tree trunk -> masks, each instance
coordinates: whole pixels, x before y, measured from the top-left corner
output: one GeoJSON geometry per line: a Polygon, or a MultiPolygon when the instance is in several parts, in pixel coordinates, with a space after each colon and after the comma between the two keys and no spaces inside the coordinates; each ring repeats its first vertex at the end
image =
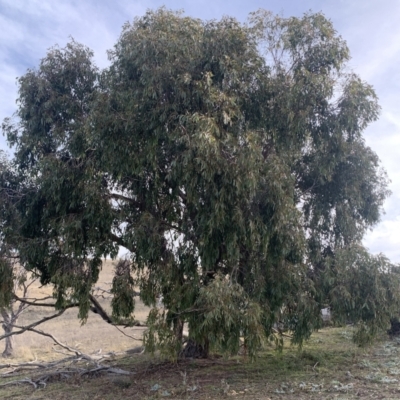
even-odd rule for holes
{"type": "Polygon", "coordinates": [[[182,349],[183,337],[183,333],[184,323],[178,316],[174,322],[174,329],[176,341],[179,345],[178,352],[178,356],[181,358],[208,358],[209,352],[209,342],[207,339],[204,345],[197,344],[194,340],[189,338],[184,347],[182,349]]]}
{"type": "Polygon", "coordinates": [[[182,351],[183,333],[184,322],[177,316],[174,320],[174,331],[176,343],[176,353],[178,356],[178,358],[182,351]]]}
{"type": "MultiPolygon", "coordinates": [[[[5,349],[2,354],[2,356],[6,358],[8,357],[12,357],[14,349],[13,347],[13,343],[14,339],[13,336],[9,336],[5,338],[5,349]]],[[[12,327],[5,324],[3,324],[3,327],[5,334],[11,333],[12,331],[12,327]]]]}
{"type": "MultiPolygon", "coordinates": [[[[12,309],[9,313],[5,308],[1,308],[0,311],[1,315],[3,318],[3,322],[2,327],[4,331],[5,335],[11,333],[13,329],[13,324],[17,323],[18,316],[13,314],[12,309]]],[[[14,337],[12,336],[7,336],[5,339],[5,349],[2,354],[3,357],[10,357],[13,355],[14,347],[13,348],[14,341],[14,337]]]]}
{"type": "Polygon", "coordinates": [[[174,330],[176,339],[178,343],[182,343],[183,335],[183,330],[184,324],[182,320],[178,317],[174,320],[174,330]]]}
{"type": "Polygon", "coordinates": [[[400,335],[400,323],[399,318],[392,318],[390,321],[391,325],[390,329],[387,332],[391,337],[400,335]]]}
{"type": "Polygon", "coordinates": [[[180,353],[180,357],[185,358],[208,358],[209,354],[209,342],[210,341],[206,340],[204,345],[197,344],[193,339],[189,339],[184,348],[180,353]]]}

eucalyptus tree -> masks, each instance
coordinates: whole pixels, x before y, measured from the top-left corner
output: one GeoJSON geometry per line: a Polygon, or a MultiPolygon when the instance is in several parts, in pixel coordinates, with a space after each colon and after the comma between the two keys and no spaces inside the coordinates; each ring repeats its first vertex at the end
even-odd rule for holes
{"type": "Polygon", "coordinates": [[[366,146],[362,132],[378,116],[379,108],[373,88],[348,69],[349,51],[345,42],[322,14],[306,14],[300,18],[279,18],[263,10],[251,14],[247,25],[227,16],[218,21],[204,21],[159,8],[125,25],[115,47],[109,52],[110,66],[101,72],[93,63],[91,50],[75,42],[50,50],[38,67],[19,78],[19,101],[16,116],[3,122],[3,130],[15,151],[14,163],[22,196],[15,204],[21,223],[18,229],[7,234],[26,269],[38,272],[43,284],[53,283],[58,307],[73,298],[80,303],[80,318],[86,318],[92,286],[97,281],[102,255],[117,256],[120,246],[129,250],[129,260],[118,267],[113,284],[115,318],[129,316],[134,310],[134,286],[140,287],[141,300],[153,307],[148,319],[149,328],[145,338],[148,349],[160,348],[178,355],[181,350],[183,325],[188,323],[190,341],[185,353],[207,355],[210,345],[226,351],[236,351],[242,335],[251,354],[273,333],[276,321],[292,330],[294,343],[300,343],[321,325],[320,308],[329,305],[338,320],[350,315],[360,327],[359,339],[365,340],[380,327],[384,327],[399,305],[396,268],[382,257],[372,257],[359,245],[365,232],[378,221],[387,190],[387,178],[375,153],[366,146]],[[164,310],[156,307],[156,299],[163,295],[164,310]],[[363,282],[370,282],[368,294],[358,286],[363,282]]]}

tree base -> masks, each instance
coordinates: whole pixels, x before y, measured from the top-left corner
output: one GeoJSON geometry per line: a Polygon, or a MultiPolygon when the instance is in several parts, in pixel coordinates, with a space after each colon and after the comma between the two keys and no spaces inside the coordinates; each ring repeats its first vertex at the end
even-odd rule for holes
{"type": "Polygon", "coordinates": [[[398,318],[394,318],[390,320],[391,325],[390,329],[387,332],[389,336],[400,336],[400,322],[398,318]]]}
{"type": "Polygon", "coordinates": [[[189,339],[185,346],[180,353],[180,357],[183,358],[208,358],[209,354],[209,349],[207,344],[203,346],[199,344],[197,344],[194,340],[190,339],[189,339]]]}
{"type": "Polygon", "coordinates": [[[2,357],[5,358],[11,358],[13,355],[13,351],[5,351],[2,353],[2,357]]]}
{"type": "MultiPolygon", "coordinates": [[[[11,336],[9,336],[5,338],[5,347],[3,352],[2,355],[3,358],[9,358],[13,356],[14,351],[13,342],[13,337],[11,336]]],[[[4,324],[3,327],[5,334],[11,333],[12,329],[11,329],[8,327],[4,327],[4,324]]]]}

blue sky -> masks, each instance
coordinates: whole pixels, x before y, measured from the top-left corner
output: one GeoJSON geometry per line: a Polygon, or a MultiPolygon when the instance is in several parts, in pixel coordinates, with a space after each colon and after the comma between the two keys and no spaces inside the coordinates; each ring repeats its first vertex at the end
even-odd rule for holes
{"type": "MultiPolygon", "coordinates": [[[[285,16],[299,16],[308,11],[322,11],[333,23],[336,30],[347,41],[352,57],[349,67],[374,87],[378,95],[382,109],[380,120],[369,126],[365,132],[366,142],[378,155],[391,180],[392,195],[385,203],[386,213],[376,228],[365,237],[364,244],[374,253],[385,253],[393,262],[400,262],[400,167],[400,115],[398,111],[400,102],[400,0],[282,0],[278,1],[238,0],[223,1],[219,0],[166,1],[150,0],[146,1],[124,0],[0,0],[0,121],[14,112],[17,94],[16,77],[23,75],[27,69],[36,67],[48,48],[56,44],[64,46],[71,37],[89,47],[95,52],[95,61],[100,68],[108,65],[106,50],[112,48],[118,38],[124,23],[144,14],[147,8],[153,9],[164,5],[171,9],[183,9],[188,15],[204,19],[217,19],[224,15],[231,15],[244,22],[249,12],[263,8],[285,16]]],[[[6,149],[5,139],[0,135],[0,149],[6,149]]]]}

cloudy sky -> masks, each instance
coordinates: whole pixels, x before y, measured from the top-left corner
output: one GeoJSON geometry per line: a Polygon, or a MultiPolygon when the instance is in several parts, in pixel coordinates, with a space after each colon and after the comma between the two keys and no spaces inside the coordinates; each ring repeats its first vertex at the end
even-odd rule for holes
{"type": "MultiPolygon", "coordinates": [[[[27,69],[36,67],[48,48],[56,44],[63,46],[71,37],[91,48],[95,53],[96,64],[100,67],[108,66],[106,50],[112,48],[118,38],[124,23],[144,14],[147,8],[155,9],[163,5],[171,9],[184,9],[188,15],[204,19],[217,19],[224,15],[231,15],[244,22],[249,12],[263,8],[285,16],[299,16],[308,11],[322,11],[333,23],[335,28],[348,43],[352,56],[350,67],[365,80],[373,85],[379,97],[382,110],[379,121],[369,126],[365,133],[366,142],[379,156],[391,180],[392,196],[385,203],[385,213],[381,222],[365,239],[364,243],[374,253],[385,253],[393,262],[400,262],[400,168],[400,115],[398,111],[400,106],[400,0],[232,0],[228,1],[216,0],[165,1],[151,0],[143,1],[125,0],[0,0],[0,122],[15,111],[15,102],[17,95],[16,77],[23,75],[27,69]]],[[[5,139],[0,136],[0,149],[6,149],[5,139]]]]}

